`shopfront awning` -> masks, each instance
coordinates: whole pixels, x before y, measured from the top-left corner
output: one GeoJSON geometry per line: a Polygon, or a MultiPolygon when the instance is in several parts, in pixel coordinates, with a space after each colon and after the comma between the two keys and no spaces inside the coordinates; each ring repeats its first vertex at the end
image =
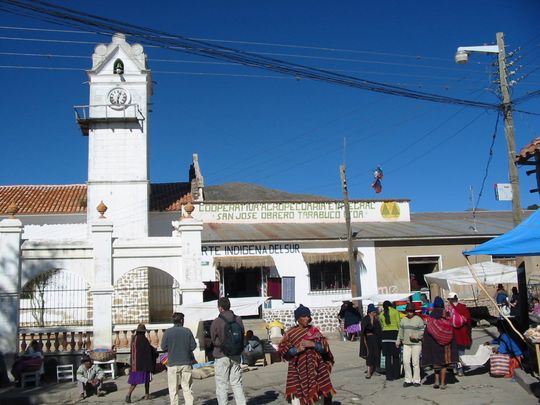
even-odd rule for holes
{"type": "Polygon", "coordinates": [[[214,257],[214,263],[216,268],[220,268],[231,267],[235,269],[244,268],[272,267],[276,267],[274,261],[272,257],[268,255],[264,256],[232,256],[214,257]]]}
{"type": "MultiPolygon", "coordinates": [[[[306,264],[315,264],[325,262],[348,262],[349,260],[348,251],[343,251],[341,252],[319,252],[315,253],[307,252],[302,253],[304,260],[306,264]]],[[[355,249],[355,255],[358,256],[359,252],[355,249]]]]}

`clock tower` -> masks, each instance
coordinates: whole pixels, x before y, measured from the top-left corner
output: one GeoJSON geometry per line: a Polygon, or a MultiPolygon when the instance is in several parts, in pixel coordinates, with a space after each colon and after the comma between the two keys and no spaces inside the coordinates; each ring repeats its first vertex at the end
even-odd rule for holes
{"type": "Polygon", "coordinates": [[[87,223],[91,224],[99,215],[95,208],[103,201],[107,208],[106,217],[114,223],[114,236],[131,238],[148,236],[149,185],[148,155],[149,99],[152,94],[152,81],[143,47],[138,44],[129,45],[123,34],[115,34],[110,45],[101,44],[96,47],[92,57],[92,69],[87,71],[90,89],[89,106],[75,106],[78,122],[84,135],[89,137],[87,200],[87,223]]]}

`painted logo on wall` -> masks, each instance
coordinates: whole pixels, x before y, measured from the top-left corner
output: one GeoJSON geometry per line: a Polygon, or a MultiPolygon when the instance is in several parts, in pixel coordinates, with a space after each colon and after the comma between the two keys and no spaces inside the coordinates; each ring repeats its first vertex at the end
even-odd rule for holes
{"type": "Polygon", "coordinates": [[[400,209],[399,205],[395,202],[383,202],[381,205],[380,211],[383,218],[388,219],[396,219],[400,217],[400,209]]]}

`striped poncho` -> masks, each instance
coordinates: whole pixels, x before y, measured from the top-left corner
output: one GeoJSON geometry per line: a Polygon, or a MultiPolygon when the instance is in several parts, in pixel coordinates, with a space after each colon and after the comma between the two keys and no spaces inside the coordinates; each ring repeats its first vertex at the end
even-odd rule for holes
{"type": "Polygon", "coordinates": [[[286,386],[286,399],[290,402],[293,396],[299,399],[301,405],[310,405],[315,403],[322,396],[331,398],[335,391],[330,380],[330,373],[334,360],[326,338],[322,337],[318,340],[322,345],[324,352],[320,353],[314,349],[308,349],[296,355],[291,355],[289,351],[292,347],[298,348],[309,329],[309,326],[305,328],[299,325],[288,330],[279,345],[279,351],[282,357],[289,362],[286,386]]]}

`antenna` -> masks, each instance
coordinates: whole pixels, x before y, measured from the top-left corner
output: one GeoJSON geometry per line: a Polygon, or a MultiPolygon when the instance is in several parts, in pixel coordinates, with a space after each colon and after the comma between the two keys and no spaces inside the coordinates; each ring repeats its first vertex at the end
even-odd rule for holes
{"type": "Polygon", "coordinates": [[[347,149],[346,141],[346,137],[344,137],[343,140],[343,159],[342,163],[345,167],[346,163],[346,147],[347,149]]]}
{"type": "Polygon", "coordinates": [[[473,186],[470,186],[470,200],[472,208],[473,225],[468,228],[471,229],[475,232],[478,232],[476,224],[476,208],[474,201],[474,191],[473,186]]]}

